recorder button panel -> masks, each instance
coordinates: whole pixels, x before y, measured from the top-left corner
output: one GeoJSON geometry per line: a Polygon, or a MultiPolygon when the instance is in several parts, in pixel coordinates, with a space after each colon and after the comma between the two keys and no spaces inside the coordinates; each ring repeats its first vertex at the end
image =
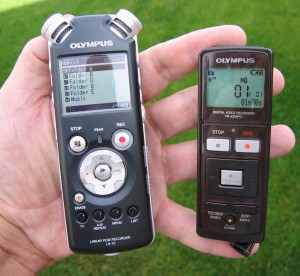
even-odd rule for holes
{"type": "Polygon", "coordinates": [[[126,174],[126,168],[122,159],[119,155],[112,151],[108,150],[97,150],[88,154],[83,160],[80,166],[80,177],[83,184],[85,188],[94,194],[99,195],[109,195],[118,191],[122,187],[125,182],[126,174]]]}
{"type": "MultiPolygon", "coordinates": [[[[235,140],[234,141],[234,151],[238,153],[260,153],[260,140],[254,139],[237,139],[235,140]]],[[[230,139],[218,138],[207,138],[206,143],[206,147],[207,151],[226,152],[230,152],[231,150],[231,141],[230,139]]]]}

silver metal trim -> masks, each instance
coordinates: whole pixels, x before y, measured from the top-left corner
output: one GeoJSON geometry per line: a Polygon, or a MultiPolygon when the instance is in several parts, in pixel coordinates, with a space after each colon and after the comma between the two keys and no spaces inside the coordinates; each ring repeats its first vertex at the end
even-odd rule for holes
{"type": "Polygon", "coordinates": [[[111,30],[118,36],[123,39],[133,38],[135,36],[141,31],[142,27],[142,25],[138,18],[126,9],[120,9],[116,14],[112,15],[110,15],[111,19],[110,23],[109,24],[111,30]]]}
{"type": "Polygon", "coordinates": [[[71,32],[71,31],[65,34],[59,42],[56,40],[68,29],[66,28],[73,27],[71,23],[70,24],[71,17],[66,17],[59,13],[56,13],[49,17],[43,25],[41,29],[41,35],[50,42],[55,44],[59,44],[63,42],[71,32]]]}

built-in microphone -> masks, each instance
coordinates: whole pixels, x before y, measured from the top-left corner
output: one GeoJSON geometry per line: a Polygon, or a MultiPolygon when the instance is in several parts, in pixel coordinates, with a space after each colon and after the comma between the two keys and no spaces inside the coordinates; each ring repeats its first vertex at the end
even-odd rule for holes
{"type": "Polygon", "coordinates": [[[119,12],[114,15],[110,15],[112,19],[109,23],[109,26],[112,31],[117,35],[122,38],[125,39],[132,37],[133,37],[139,33],[142,28],[142,25],[138,18],[128,11],[122,8],[119,12]]]}
{"type": "Polygon", "coordinates": [[[59,13],[56,13],[49,17],[46,21],[42,27],[41,32],[42,36],[52,43],[59,44],[63,42],[68,36],[71,32],[73,28],[72,23],[71,25],[70,20],[71,18],[66,17],[59,13]]]}

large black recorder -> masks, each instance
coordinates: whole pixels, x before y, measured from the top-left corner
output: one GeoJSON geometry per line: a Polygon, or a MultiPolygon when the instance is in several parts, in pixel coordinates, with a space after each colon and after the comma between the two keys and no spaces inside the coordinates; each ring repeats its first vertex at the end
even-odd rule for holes
{"type": "Polygon", "coordinates": [[[230,241],[232,246],[245,256],[249,255],[255,242],[262,242],[265,234],[268,176],[270,148],[271,109],[272,87],[272,52],[268,49],[257,47],[217,47],[205,50],[200,54],[199,97],[198,160],[198,195],[197,218],[197,232],[200,236],[215,239],[230,241]]]}
{"type": "Polygon", "coordinates": [[[65,17],[60,14],[55,14],[46,21],[42,28],[42,34],[49,42],[50,65],[54,98],[57,140],[60,163],[61,179],[68,239],[71,250],[78,253],[115,253],[145,246],[152,242],[154,235],[145,140],[144,121],[145,113],[142,105],[136,36],[142,26],[137,18],[127,10],[120,10],[116,15],[94,15],[75,17],[65,17]]]}

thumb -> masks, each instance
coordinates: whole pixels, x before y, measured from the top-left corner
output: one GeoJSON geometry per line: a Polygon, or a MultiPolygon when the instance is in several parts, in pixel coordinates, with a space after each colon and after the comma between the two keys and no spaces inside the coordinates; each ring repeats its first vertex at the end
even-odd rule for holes
{"type": "Polygon", "coordinates": [[[47,41],[40,36],[33,39],[26,44],[17,61],[9,77],[2,87],[1,92],[7,93],[14,98],[16,105],[24,107],[31,106],[44,97],[48,97],[51,92],[50,77],[48,63],[48,52],[47,41]]]}

